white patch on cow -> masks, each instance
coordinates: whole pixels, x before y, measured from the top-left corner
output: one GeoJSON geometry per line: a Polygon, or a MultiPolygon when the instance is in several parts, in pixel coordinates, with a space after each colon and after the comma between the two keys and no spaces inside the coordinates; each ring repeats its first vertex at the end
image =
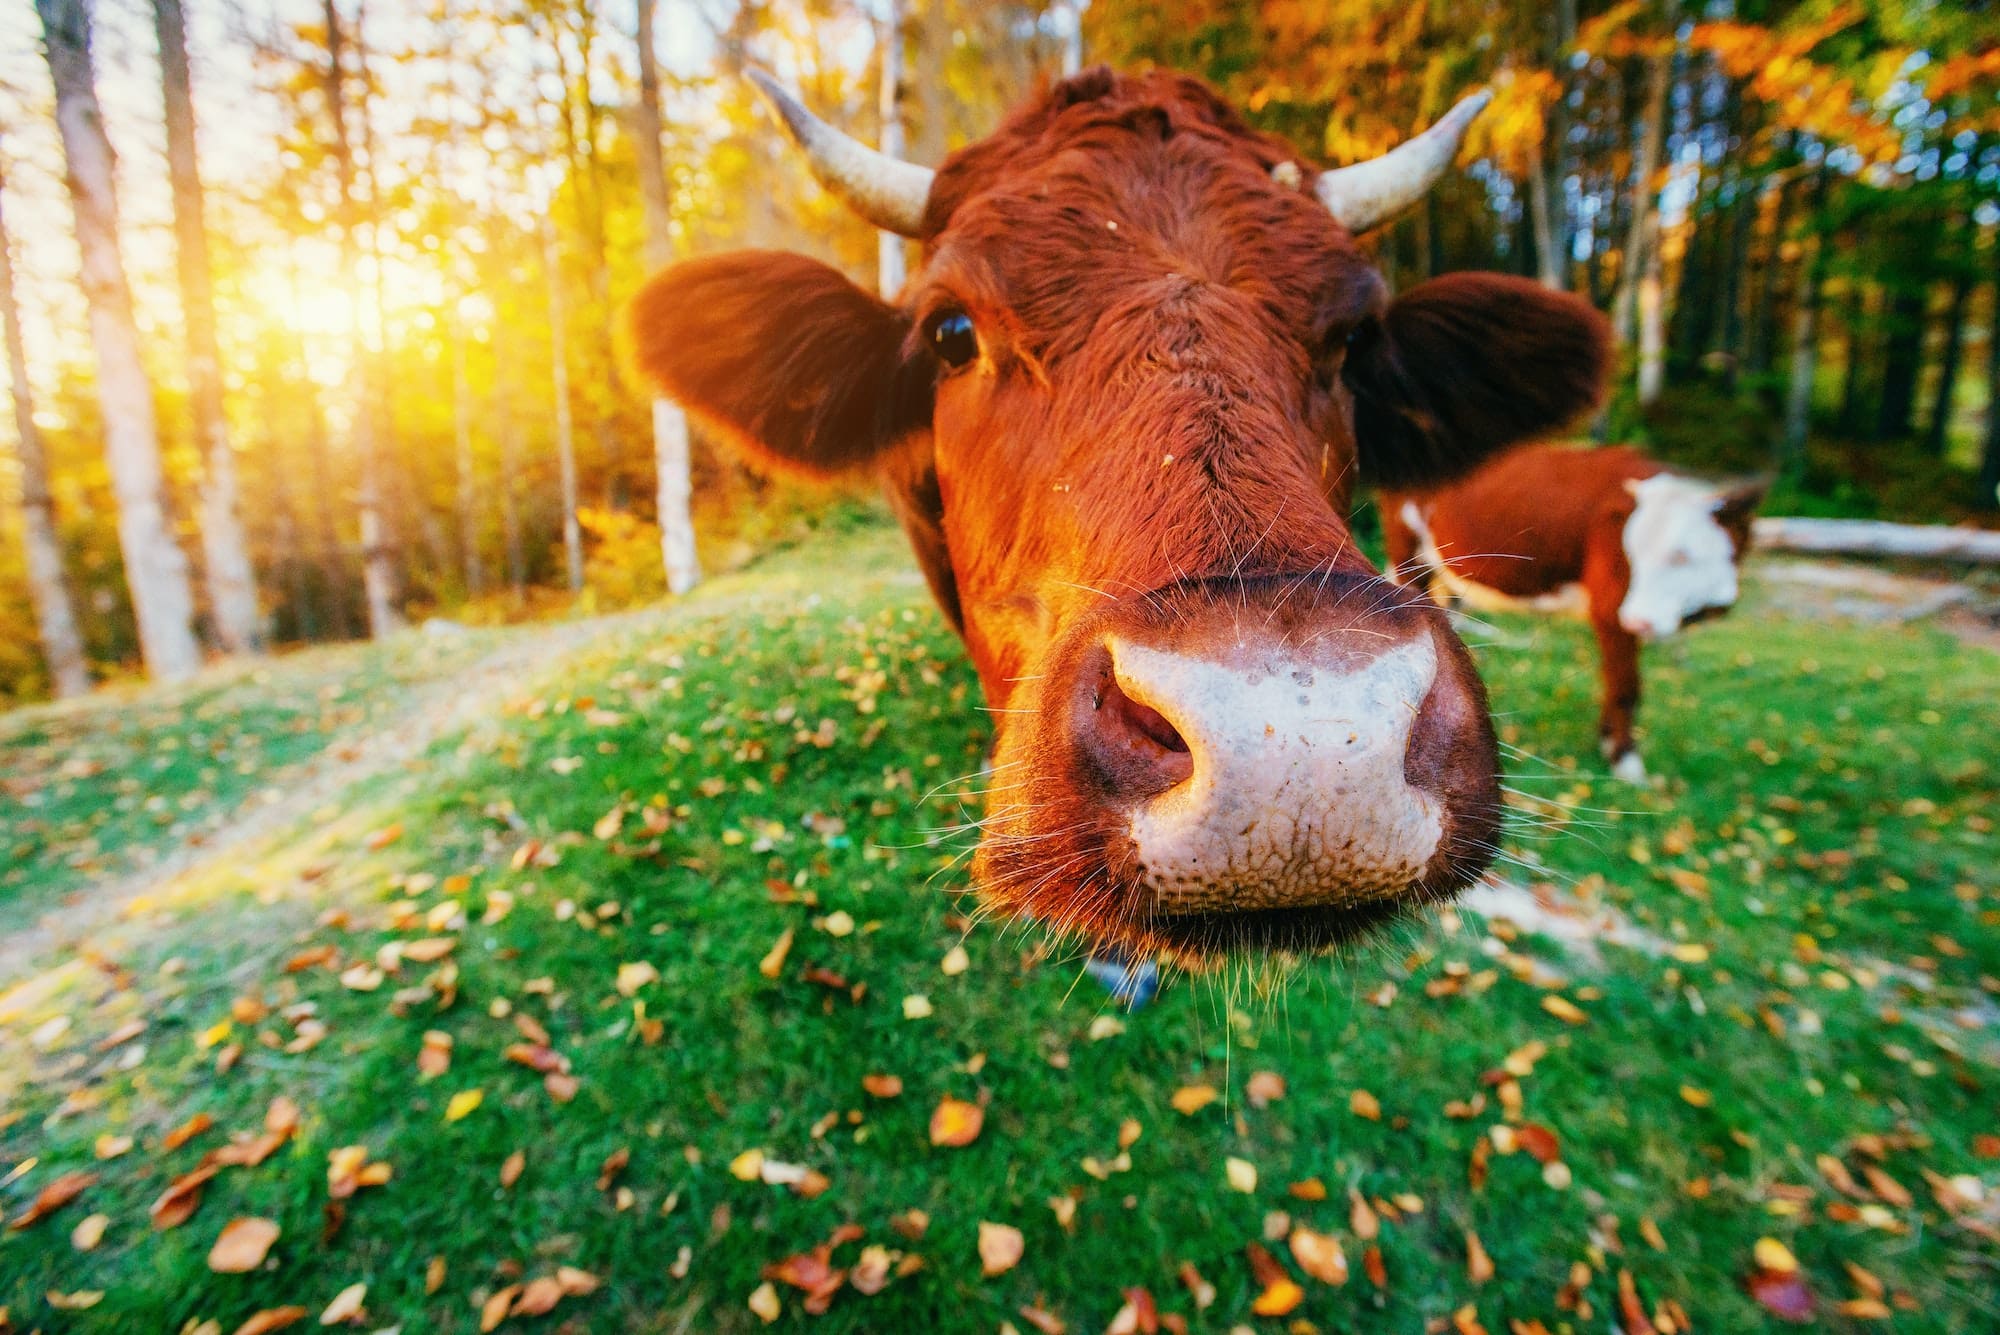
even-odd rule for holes
{"type": "Polygon", "coordinates": [[[1403,771],[1411,728],[1437,671],[1436,650],[1427,636],[1351,666],[1296,662],[1274,651],[1268,660],[1243,667],[1119,642],[1111,645],[1118,684],[1131,698],[1160,712],[1189,744],[1191,778],[1134,809],[1129,827],[1147,883],[1164,912],[1192,912],[1314,905],[1356,905],[1403,891],[1420,875],[1443,839],[1441,802],[1407,783],[1403,771]]]}
{"type": "Polygon", "coordinates": [[[1649,777],[1642,759],[1636,750],[1628,750],[1614,765],[1612,771],[1613,777],[1622,782],[1641,787],[1649,782],[1649,777]]]}
{"type": "Polygon", "coordinates": [[[1635,635],[1651,638],[1672,634],[1690,617],[1706,609],[1733,606],[1739,591],[1734,548],[1730,536],[1714,518],[1725,497],[1712,485],[1663,473],[1625,483],[1637,503],[1623,530],[1623,544],[1630,571],[1628,589],[1619,609],[1619,624],[1635,635]]]}
{"type": "Polygon", "coordinates": [[[1585,617],[1589,611],[1588,595],[1581,583],[1571,581],[1547,593],[1525,598],[1517,597],[1464,577],[1455,571],[1446,560],[1414,502],[1405,502],[1400,512],[1402,520],[1418,538],[1418,549],[1414,559],[1424,567],[1446,593],[1471,609],[1487,612],[1529,611],[1562,616],[1585,617]]]}

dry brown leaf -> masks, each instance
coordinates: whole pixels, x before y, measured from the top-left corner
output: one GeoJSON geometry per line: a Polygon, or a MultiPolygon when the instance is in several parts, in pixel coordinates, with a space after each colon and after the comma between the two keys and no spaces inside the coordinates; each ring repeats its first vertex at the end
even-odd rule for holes
{"type": "Polygon", "coordinates": [[[1465,1234],[1467,1253],[1467,1276],[1474,1285],[1482,1285],[1491,1280],[1496,1272],[1494,1264],[1475,1231],[1467,1230],[1465,1234]]]}
{"type": "Polygon", "coordinates": [[[1379,1217],[1367,1200],[1355,1188],[1350,1188],[1350,1226],[1356,1237],[1364,1241],[1372,1241],[1379,1236],[1380,1228],[1379,1217]]]}
{"type": "Polygon", "coordinates": [[[983,1109],[977,1104],[963,1101],[948,1096],[943,1098],[934,1110],[929,1123],[929,1138],[932,1145],[955,1148],[967,1146],[978,1138],[983,1127],[983,1109]]]}
{"type": "Polygon", "coordinates": [[[1021,1261],[1024,1248],[1024,1237],[1019,1229],[1009,1225],[981,1220],[978,1226],[978,1251],[982,1265],[982,1273],[989,1278],[1010,1271],[1021,1261]]]}
{"type": "Polygon", "coordinates": [[[1197,1084],[1182,1087],[1175,1092],[1170,1101],[1172,1108],[1184,1115],[1192,1115],[1220,1098],[1218,1091],[1210,1085],[1197,1084]]]}
{"type": "Polygon", "coordinates": [[[500,1169],[499,1180],[503,1190],[510,1189],[519,1179],[525,1167],[525,1153],[517,1149],[508,1156],[500,1169]]]}
{"type": "Polygon", "coordinates": [[[899,1076],[892,1074],[870,1074],[862,1076],[863,1089],[874,1098],[887,1099],[899,1096],[903,1091],[903,1083],[899,1076]]]}
{"type": "Polygon", "coordinates": [[[264,1335],[293,1325],[309,1316],[309,1310],[302,1306],[286,1306],[262,1310],[254,1314],[235,1330],[234,1335],[264,1335]]]}
{"type": "Polygon", "coordinates": [[[162,1151],[174,1151],[214,1126],[213,1118],[206,1112],[198,1112],[176,1127],[167,1132],[160,1143],[162,1151]]]}
{"type": "Polygon", "coordinates": [[[511,1284],[491,1294],[481,1307],[480,1332],[490,1332],[498,1327],[508,1316],[515,1300],[519,1295],[523,1286],[519,1284],[511,1284]]]}
{"type": "Polygon", "coordinates": [[[99,1180],[99,1175],[89,1172],[74,1171],[62,1174],[45,1185],[24,1213],[8,1223],[9,1232],[22,1231],[70,1203],[99,1180]]]}
{"type": "Polygon", "coordinates": [[[218,1273],[246,1273],[260,1266],[280,1234],[279,1225],[271,1220],[255,1217],[237,1217],[226,1224],[219,1234],[208,1257],[209,1268],[218,1273]]]}
{"type": "Polygon", "coordinates": [[[1281,1073],[1265,1070],[1260,1070],[1252,1074],[1246,1083],[1245,1090],[1246,1096],[1253,1108],[1262,1109],[1268,1107],[1270,1103],[1283,1099],[1287,1091],[1286,1083],[1281,1073]]]}
{"type": "Polygon", "coordinates": [[[368,1287],[365,1282],[357,1282],[342,1290],[321,1314],[319,1322],[323,1327],[354,1322],[362,1316],[364,1302],[368,1287]]]}
{"type": "Polygon", "coordinates": [[[1295,1261],[1307,1275],[1323,1283],[1336,1286],[1345,1284],[1349,1277],[1348,1263],[1337,1238],[1300,1226],[1293,1229],[1289,1239],[1289,1247],[1295,1261]]]}
{"type": "Polygon", "coordinates": [[[1382,1112],[1379,1101],[1370,1091],[1358,1089],[1351,1093],[1349,1103],[1350,1112],[1357,1116],[1373,1121],[1381,1121],[1382,1112]]]}
{"type": "Polygon", "coordinates": [[[776,980],[781,974],[795,937],[795,928],[787,926],[758,965],[758,973],[767,979],[776,980]]]}
{"type": "Polygon", "coordinates": [[[185,1222],[200,1204],[203,1186],[219,1172],[221,1166],[212,1155],[195,1169],[175,1179],[150,1208],[153,1229],[163,1231],[176,1227],[185,1222]]]}

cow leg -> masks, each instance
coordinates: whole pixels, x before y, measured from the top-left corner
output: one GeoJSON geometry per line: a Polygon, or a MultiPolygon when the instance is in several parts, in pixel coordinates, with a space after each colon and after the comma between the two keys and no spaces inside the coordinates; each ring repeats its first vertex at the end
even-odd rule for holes
{"type": "Polygon", "coordinates": [[[1614,607],[1607,616],[1593,610],[1591,621],[1598,640],[1604,692],[1599,727],[1601,749],[1606,759],[1612,762],[1612,772],[1619,780],[1642,785],[1647,779],[1646,769],[1633,743],[1633,720],[1641,692],[1638,664],[1639,641],[1619,624],[1614,607]]]}

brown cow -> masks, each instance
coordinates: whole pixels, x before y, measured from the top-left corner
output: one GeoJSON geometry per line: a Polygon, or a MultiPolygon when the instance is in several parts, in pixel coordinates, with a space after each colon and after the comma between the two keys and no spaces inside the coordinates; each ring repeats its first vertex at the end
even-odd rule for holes
{"type": "Polygon", "coordinates": [[[1681,476],[1632,447],[1588,448],[1544,444],[1510,451],[1457,482],[1416,494],[1385,493],[1381,503],[1391,580],[1427,582],[1437,592],[1482,609],[1528,608],[1582,615],[1590,621],[1599,642],[1604,689],[1600,726],[1601,745],[1618,778],[1642,784],[1647,777],[1631,731],[1639,696],[1638,643],[1672,634],[1685,624],[1727,610],[1738,598],[1737,569],[1749,545],[1751,519],[1766,487],[1761,481],[1725,486],[1681,476]]]}
{"type": "Polygon", "coordinates": [[[1387,583],[1356,549],[1344,517],[1356,475],[1404,487],[1435,481],[1578,415],[1598,400],[1606,363],[1603,322],[1583,303],[1512,278],[1474,273],[1437,278],[1391,301],[1355,237],[1415,201],[1448,167],[1480,96],[1384,158],[1320,174],[1279,140],[1252,130],[1204,84],[1166,72],[1122,77],[1100,67],[1060,82],[934,172],[880,156],[820,122],[767,77],[759,81],[822,181],[872,222],[923,241],[923,263],[895,304],[878,300],[827,266],[793,255],[749,251],[689,260],[653,278],[628,316],[632,358],[657,385],[754,458],[809,475],[872,468],[883,481],[945,615],[963,637],[996,720],[990,799],[973,876],[990,903],[1093,939],[1200,961],[1225,948],[1317,948],[1469,882],[1491,858],[1499,820],[1495,740],[1473,664],[1433,604],[1387,583]]]}

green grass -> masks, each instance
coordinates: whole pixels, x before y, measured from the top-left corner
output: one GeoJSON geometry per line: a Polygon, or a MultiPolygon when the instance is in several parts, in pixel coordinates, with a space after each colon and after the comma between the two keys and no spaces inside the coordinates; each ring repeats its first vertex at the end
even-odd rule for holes
{"type": "Polygon", "coordinates": [[[382,645],[354,645],[308,651],[263,664],[228,665],[179,688],[147,691],[121,686],[72,704],[34,706],[0,717],[0,843],[7,861],[0,873],[0,913],[31,912],[92,882],[147,863],[285,780],[297,765],[348,739],[364,735],[399,706],[410,689],[448,674],[494,644],[484,632],[433,638],[414,631],[382,645]]]}
{"type": "Polygon", "coordinates": [[[1756,604],[1648,655],[1647,756],[1669,785],[1646,794],[1594,779],[1595,664],[1580,627],[1504,620],[1529,646],[1481,651],[1522,799],[1513,870],[1615,910],[1686,957],[1607,947],[1597,961],[1474,923],[1410,925],[1351,958],[1182,981],[1106,1037],[1102,994],[1027,930],[964,926],[958,837],[925,833],[963,819],[989,731],[969,668],[888,538],[863,535],[736,576],[571,663],[540,689],[251,863],[208,874],[178,906],[104,943],[119,966],[72,967],[0,1008],[0,1066],[19,1072],[0,1119],[0,1208],[13,1218],[57,1172],[87,1166],[104,1180],[52,1219],[0,1239],[0,1298],[20,1328],[163,1331],[291,1302],[318,1310],[349,1283],[367,1282],[371,1327],[470,1332],[488,1292],[568,1263],[603,1278],[603,1289],[508,1328],[748,1331],[761,1268],[857,1223],[864,1242],[923,1259],[874,1297],[843,1289],[817,1318],[786,1288],[780,1329],[991,1331],[1039,1301],[1081,1332],[1102,1331],[1133,1285],[1203,1330],[1287,1325],[1254,1317],[1245,1249],[1276,1211],[1341,1238],[1355,1274],[1343,1288],[1308,1281],[1299,1317],[1322,1329],[1421,1330],[1469,1303],[1490,1332],[1536,1318],[1553,1330],[1607,1330],[1626,1270],[1648,1308],[1675,1300],[1704,1332],[1767,1327],[1741,1285],[1758,1237],[1784,1239],[1803,1263],[1831,1330],[1855,1261],[1907,1300],[1899,1332],[1993,1330],[2000,1250],[1937,1205],[1922,1170],[2000,1183],[1976,1136],[1998,1134],[2000,901],[1992,828],[2000,664],[1931,632],[1803,625],[1756,604]],[[200,1110],[224,1130],[251,1130],[278,1093],[305,1109],[298,1136],[262,1166],[225,1169],[183,1227],[150,1232],[146,1206],[221,1136],[162,1153],[163,1132],[200,1110]],[[326,967],[282,972],[299,951],[333,945],[343,967],[429,928],[389,929],[402,903],[427,911],[456,900],[456,1004],[391,1002],[440,966],[408,964],[375,992],[351,991],[326,967]],[[1528,1154],[1492,1155],[1483,1189],[1468,1180],[1473,1147],[1503,1115],[1491,1072],[1536,1039],[1549,1048],[1519,1085],[1522,1119],[1554,1129],[1573,1182],[1557,1191],[1528,1154]],[[1916,1197],[1871,1225],[1838,1220],[1814,1157],[1833,1154],[1859,1174],[1856,1135],[1891,1136],[1882,1167],[1916,1197]],[[503,1006],[544,1023],[581,1083],[567,1104],[501,1053],[521,1036],[503,1006]],[[262,1272],[216,1276],[204,1258],[224,1222],[265,1215],[285,1230],[262,1272]],[[1422,1207],[1381,1225],[1386,1288],[1364,1278],[1348,1187],[1422,1207]],[[353,1143],[395,1170],[328,1221],[327,1153],[353,1143]],[[965,1149],[933,1148],[925,1124],[943,1096],[987,1101],[984,1133],[965,1149]],[[816,1200],[729,1171],[749,1149],[826,1175],[816,1200]],[[1019,1268],[985,1279],[975,1248],[980,1220],[1012,1223],[1026,1236],[1019,1268]],[[284,1053],[283,1007],[311,1007],[328,1034],[311,1052],[284,1053]],[[431,1028],[455,1038],[449,1073],[423,1081],[417,1055],[431,1028]],[[69,1230],[93,1209],[113,1221],[97,1251],[76,1252],[69,1230]],[[1483,1286],[1466,1275],[1464,1231],[1476,1229],[1497,1269],[1483,1286]],[[1096,1178],[1084,1161],[1114,1161],[1127,1119],[1142,1127],[1127,1170],[1096,1178]],[[1171,1109],[1174,1091],[1201,1082],[1226,1097],[1191,1117],[1171,1109]],[[1243,1092],[1253,1071],[1280,1072],[1288,1093],[1259,1108],[1243,1092]],[[1188,1261],[1217,1289],[1199,1314],[1175,1275],[1188,1261]],[[1581,1262],[1590,1317],[1559,1307],[1558,1292],[1581,1262]],[[239,996],[259,996],[273,1015],[219,1032],[239,996]],[[94,1309],[52,1314],[48,1291],[103,1291],[94,1309]],[[644,961],[660,978],[621,996],[618,966],[644,961]],[[757,967],[785,930],[796,939],[776,980],[757,967]],[[1588,1019],[1567,1024],[1542,1006],[1556,984],[1588,1019]],[[1257,1166],[1254,1194],[1224,1182],[1230,1156],[1257,1166]],[[597,1189],[600,1165],[620,1149],[631,1159],[610,1192],[597,1189]],[[92,1162],[103,1134],[134,1136],[130,1155],[92,1162]],[[144,1035],[105,1053],[97,1039],[135,1017],[144,1035]],[[865,1095],[866,1073],[900,1075],[900,1098],[865,1095]],[[245,1045],[234,1070],[218,1079],[213,1041],[245,1045]],[[58,1014],[73,1024],[41,1050],[26,1037],[58,1014]],[[914,1242],[890,1227],[911,1208],[931,1221],[914,1242]],[[1285,1187],[1314,1176],[1333,1198],[1304,1203],[1285,1187]],[[481,1106],[448,1123],[450,1097],[476,1088],[481,1106]],[[630,810],[613,840],[593,830],[621,802],[630,810]],[[1379,1122],[1349,1111],[1357,1089],[1380,1101],[1379,1122]],[[528,1166],[510,1191],[498,1173],[517,1149],[528,1166]],[[962,939],[971,967],[949,976],[940,964],[962,939]],[[1476,1118],[1452,1119],[1445,1105],[1485,1096],[1476,1118]],[[671,811],[664,834],[645,832],[646,805],[671,811]],[[1048,1201],[1077,1201],[1067,1230],[1048,1201]]]}

